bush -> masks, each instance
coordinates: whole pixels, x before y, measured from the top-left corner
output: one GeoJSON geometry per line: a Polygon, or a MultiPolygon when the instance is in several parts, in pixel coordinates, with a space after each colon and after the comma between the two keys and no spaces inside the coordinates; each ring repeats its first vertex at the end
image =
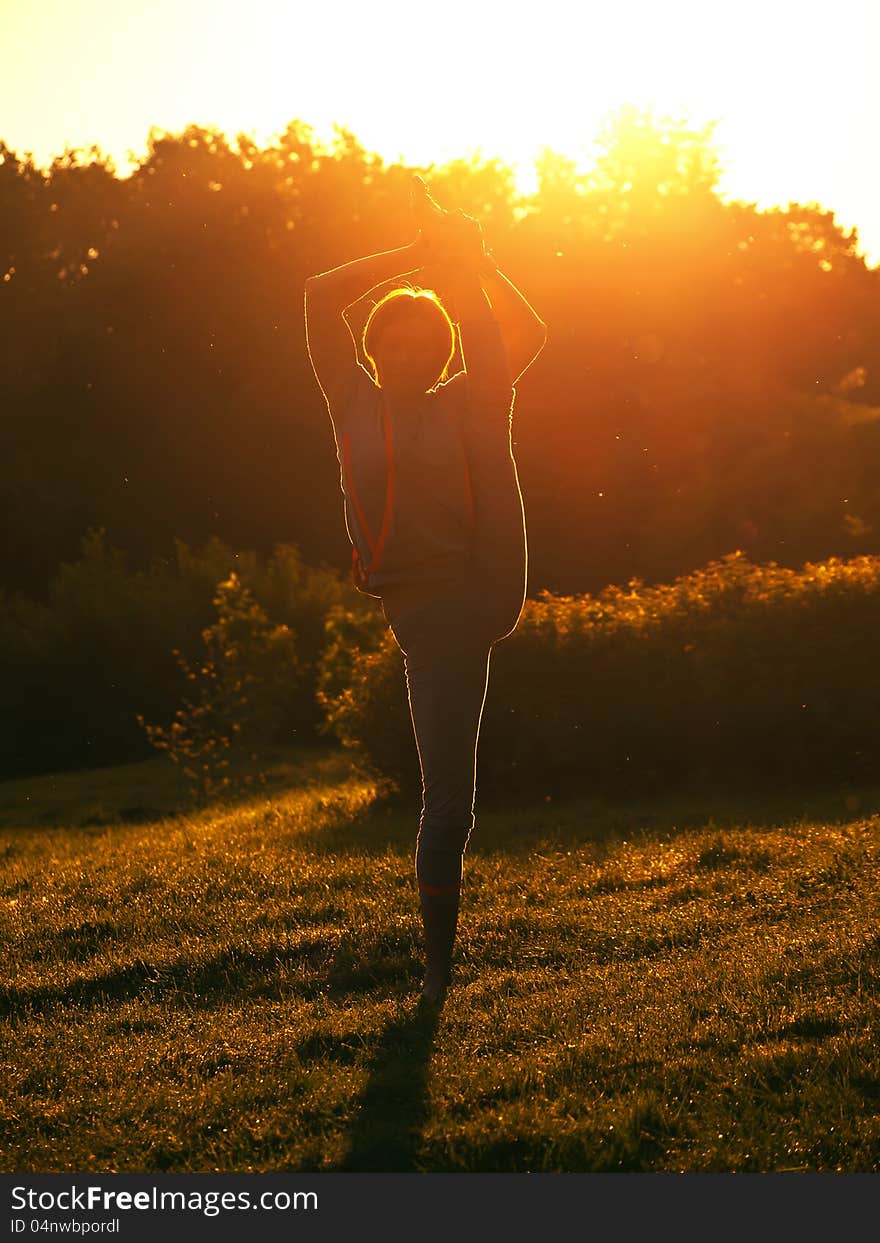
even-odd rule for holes
{"type": "Polygon", "coordinates": [[[322,733],[337,739],[363,762],[376,778],[386,777],[407,788],[419,785],[419,769],[407,704],[407,690],[400,651],[381,613],[371,614],[338,607],[331,610],[326,620],[327,641],[319,670],[317,698],[326,715],[322,733]]]}
{"type": "Polygon", "coordinates": [[[188,692],[170,727],[148,724],[141,713],[136,715],[151,744],[180,766],[200,804],[233,784],[233,767],[239,785],[249,785],[261,780],[260,751],[276,739],[290,701],[295,698],[301,675],[293,632],[285,624],[273,625],[235,573],[219,585],[214,600],[218,616],[214,625],[203,630],[204,655],[196,665],[190,666],[178,651],[174,653],[188,684],[188,692]]]}
{"type": "Polygon", "coordinates": [[[287,695],[277,723],[276,742],[317,742],[323,715],[316,701],[319,658],[327,638],[323,624],[330,609],[343,604],[354,616],[376,608],[332,569],[305,566],[296,547],[279,544],[265,564],[251,551],[236,551],[215,538],[196,551],[176,540],[173,557],[156,559],[146,570],[130,571],[123,553],[109,545],[104,529],[91,529],[83,539],[80,559],[60,566],[49,583],[44,601],[0,590],[0,675],[4,710],[0,715],[0,776],[138,759],[150,754],[149,744],[136,719],[138,713],[160,725],[170,725],[186,688],[186,675],[174,653],[193,663],[201,653],[203,630],[211,625],[217,585],[233,573],[273,624],[287,626],[295,637],[301,677],[294,692],[287,695]]]}
{"type": "MultiPolygon", "coordinates": [[[[493,650],[489,690],[482,720],[479,765],[481,791],[548,795],[567,787],[614,792],[634,787],[648,789],[685,778],[786,782],[805,779],[876,780],[880,772],[880,737],[876,728],[880,670],[874,651],[880,628],[880,558],[833,559],[794,570],[752,564],[738,551],[670,584],[648,587],[638,580],[591,595],[561,597],[545,592],[527,602],[516,632],[493,650]]],[[[321,677],[328,727],[369,764],[400,782],[410,783],[415,755],[399,652],[387,634],[369,646],[365,629],[355,662],[347,666],[339,644],[326,649],[321,677]]]]}

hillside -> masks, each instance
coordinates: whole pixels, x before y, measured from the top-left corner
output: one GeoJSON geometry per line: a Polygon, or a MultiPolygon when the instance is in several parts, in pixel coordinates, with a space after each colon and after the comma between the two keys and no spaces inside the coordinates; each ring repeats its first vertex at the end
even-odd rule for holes
{"type": "Polygon", "coordinates": [[[415,810],[384,801],[336,752],[276,757],[266,789],[248,802],[185,812],[161,762],[0,784],[3,966],[2,1169],[22,1171],[525,1170],[656,1171],[877,1170],[880,1139],[880,1060],[876,1004],[880,951],[880,799],[876,790],[762,801],[679,794],[652,805],[591,800],[481,810],[468,854],[455,987],[437,1021],[415,1015],[421,964],[412,869],[415,810]]]}

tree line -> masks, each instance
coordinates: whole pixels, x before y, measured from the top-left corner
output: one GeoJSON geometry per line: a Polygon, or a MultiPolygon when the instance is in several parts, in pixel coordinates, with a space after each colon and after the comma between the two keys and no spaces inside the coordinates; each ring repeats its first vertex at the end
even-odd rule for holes
{"type": "MultiPolygon", "coordinates": [[[[529,524],[530,592],[584,593],[632,578],[661,582],[735,551],[784,564],[877,552],[880,527],[880,273],[859,256],[857,234],[840,229],[832,211],[814,204],[771,210],[721,199],[711,133],[627,109],[601,135],[601,158],[588,174],[550,150],[538,161],[536,193],[524,196],[502,161],[471,159],[420,170],[440,203],[478,215],[497,258],[549,325],[549,345],[519,386],[513,435],[529,524]]],[[[301,291],[307,275],[410,239],[409,168],[384,162],[344,129],[323,144],[304,123],[294,120],[270,146],[193,125],[174,135],[151,131],[146,158],[124,179],[98,149],[64,152],[44,172],[0,142],[0,348],[4,452],[0,458],[0,582],[41,599],[59,566],[75,557],[86,532],[100,527],[136,568],[173,555],[176,539],[196,546],[212,538],[267,556],[277,543],[294,544],[307,564],[347,570],[348,556],[332,430],[305,352],[301,291]]]]}

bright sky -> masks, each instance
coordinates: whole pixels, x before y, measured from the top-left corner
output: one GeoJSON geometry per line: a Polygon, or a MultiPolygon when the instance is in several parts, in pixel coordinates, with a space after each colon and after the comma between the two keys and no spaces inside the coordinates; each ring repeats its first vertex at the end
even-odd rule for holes
{"type": "Polygon", "coordinates": [[[297,117],[327,137],[335,120],[385,158],[427,165],[479,150],[528,170],[541,147],[548,146],[590,166],[600,121],[627,101],[702,125],[717,119],[715,135],[724,171],[723,192],[764,206],[814,201],[834,210],[841,224],[858,226],[862,251],[880,264],[880,177],[876,162],[880,83],[875,56],[880,42],[879,0],[654,0],[450,0],[421,4],[408,0],[149,0],[0,0],[4,63],[0,81],[0,138],[20,154],[30,151],[41,165],[69,146],[99,146],[127,173],[130,153],[143,156],[150,124],[176,133],[190,123],[219,126],[232,137],[244,130],[263,143],[297,117]]]}

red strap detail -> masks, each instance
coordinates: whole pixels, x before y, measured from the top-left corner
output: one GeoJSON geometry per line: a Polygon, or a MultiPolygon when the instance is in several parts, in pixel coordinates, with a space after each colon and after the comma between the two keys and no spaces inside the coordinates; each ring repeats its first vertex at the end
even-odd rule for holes
{"type": "Polygon", "coordinates": [[[356,587],[360,590],[364,588],[367,584],[365,575],[360,562],[360,558],[358,550],[356,546],[352,544],[352,558],[351,573],[352,579],[356,587]]]}
{"type": "MultiPolygon", "coordinates": [[[[365,575],[380,568],[393,510],[395,490],[395,468],[391,422],[383,396],[382,403],[386,465],[386,488],[385,503],[382,524],[378,540],[374,541],[370,528],[355,489],[350,460],[350,442],[348,433],[344,433],[343,440],[345,467],[349,493],[356,511],[359,523],[366,539],[370,550],[370,560],[368,565],[362,569],[362,574],[365,575]]],[[[353,572],[357,573],[357,564],[359,560],[357,549],[353,548],[353,572]]]]}
{"type": "Polygon", "coordinates": [[[434,896],[456,895],[460,893],[460,886],[447,887],[445,888],[430,886],[419,880],[417,883],[419,892],[434,896]]]}
{"type": "MultiPolygon", "coordinates": [[[[352,574],[356,583],[366,583],[366,575],[380,568],[392,516],[395,496],[395,464],[391,422],[384,397],[380,389],[383,420],[386,463],[386,493],[382,525],[378,539],[374,542],[370,528],[356,492],[350,460],[350,441],[348,432],[343,434],[343,447],[346,477],[349,491],[361,527],[370,549],[370,560],[368,566],[362,566],[357,548],[352,547],[352,574]]],[[[469,465],[465,452],[464,460],[465,472],[465,486],[471,526],[474,526],[474,506],[469,465]]],[[[444,890],[435,891],[426,889],[425,892],[452,892],[444,890]]]]}

